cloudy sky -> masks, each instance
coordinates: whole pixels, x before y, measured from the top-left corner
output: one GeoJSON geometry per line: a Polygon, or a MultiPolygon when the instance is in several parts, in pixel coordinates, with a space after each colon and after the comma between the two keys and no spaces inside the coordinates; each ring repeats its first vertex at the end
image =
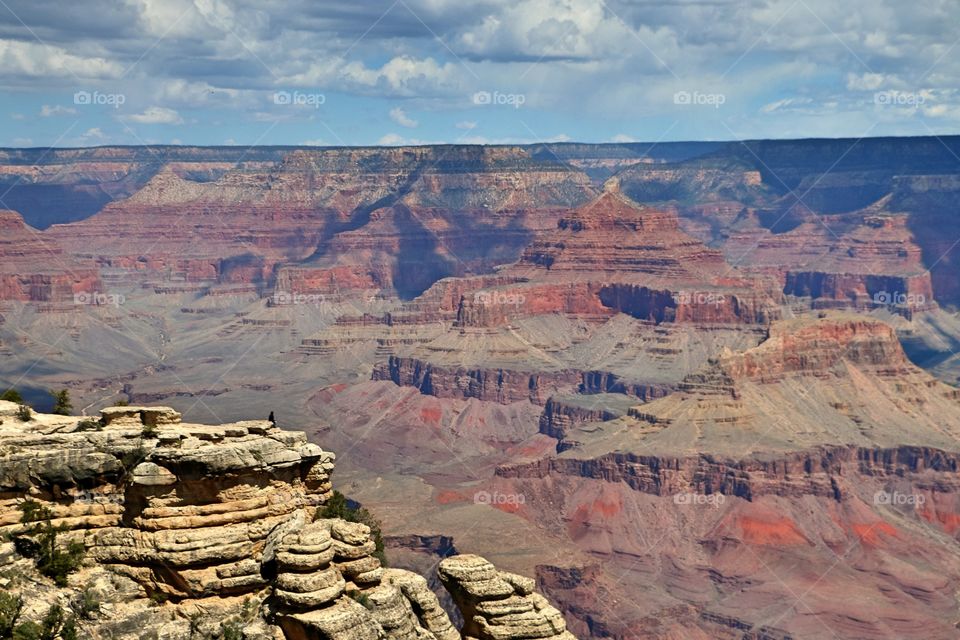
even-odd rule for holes
{"type": "Polygon", "coordinates": [[[535,142],[549,140],[618,141],[952,134],[960,131],[960,1],[941,0],[445,0],[0,0],[0,146],[82,146],[108,144],[375,144],[535,142]]]}

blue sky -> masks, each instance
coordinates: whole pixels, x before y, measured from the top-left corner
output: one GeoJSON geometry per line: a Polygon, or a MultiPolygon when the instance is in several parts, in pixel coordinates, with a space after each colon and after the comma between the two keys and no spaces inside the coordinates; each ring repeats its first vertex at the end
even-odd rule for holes
{"type": "Polygon", "coordinates": [[[592,142],[948,134],[960,132],[960,4],[954,0],[845,0],[609,0],[351,0],[0,0],[0,146],[84,146],[110,144],[339,144],[502,143],[572,140],[592,142]]]}

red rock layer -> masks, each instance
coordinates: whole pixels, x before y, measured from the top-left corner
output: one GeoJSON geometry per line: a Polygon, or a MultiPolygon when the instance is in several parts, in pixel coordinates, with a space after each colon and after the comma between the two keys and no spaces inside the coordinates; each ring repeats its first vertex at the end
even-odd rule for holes
{"type": "Polygon", "coordinates": [[[75,294],[85,293],[91,301],[97,293],[104,293],[96,269],[90,264],[84,264],[65,254],[58,244],[25,225],[20,215],[12,211],[0,211],[0,300],[14,300],[28,302],[73,303],[75,294]]]}
{"type": "Polygon", "coordinates": [[[551,395],[561,390],[570,391],[576,388],[581,380],[581,373],[574,371],[542,372],[519,371],[505,369],[438,366],[412,358],[391,356],[389,361],[375,365],[371,380],[389,380],[400,386],[414,386],[424,394],[442,398],[472,398],[504,404],[525,401],[540,405],[544,404],[551,395]]]}
{"type": "Polygon", "coordinates": [[[706,247],[703,243],[681,231],[676,213],[642,206],[624,196],[612,185],[600,198],[561,217],[556,230],[534,241],[524,252],[517,264],[508,269],[513,274],[529,274],[531,278],[567,279],[606,278],[628,282],[641,277],[645,284],[655,279],[676,284],[689,283],[705,283],[736,279],[736,271],[726,264],[721,253],[706,247]]]}
{"type": "Polygon", "coordinates": [[[272,284],[278,267],[291,267],[279,278],[290,293],[328,293],[332,290],[382,289],[413,298],[443,276],[488,270],[495,264],[514,260],[532,231],[552,225],[563,208],[587,200],[592,190],[586,177],[564,165],[533,159],[522,148],[419,147],[388,149],[327,149],[289,151],[277,165],[265,169],[262,165],[231,170],[213,182],[195,182],[179,176],[170,166],[128,199],[112,203],[88,220],[54,227],[49,232],[75,254],[96,258],[100,264],[179,280],[260,283],[272,284]]]}
{"type": "Polygon", "coordinates": [[[719,359],[719,366],[732,380],[749,379],[776,380],[790,373],[819,374],[830,370],[842,362],[868,368],[872,372],[886,376],[893,376],[915,369],[907,359],[892,327],[884,323],[872,320],[851,318],[841,321],[811,323],[787,322],[773,325],[769,338],[756,348],[719,359]]]}

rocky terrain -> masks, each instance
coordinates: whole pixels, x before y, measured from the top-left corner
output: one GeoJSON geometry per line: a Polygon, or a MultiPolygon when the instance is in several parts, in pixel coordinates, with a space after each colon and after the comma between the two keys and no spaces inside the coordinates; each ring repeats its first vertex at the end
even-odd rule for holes
{"type": "Polygon", "coordinates": [[[100,420],[47,414],[20,415],[14,403],[0,401],[0,530],[8,541],[0,545],[0,573],[5,594],[21,601],[20,624],[27,624],[56,606],[80,612],[69,619],[83,638],[162,638],[227,637],[246,638],[443,639],[510,640],[514,638],[572,639],[561,614],[536,592],[534,579],[499,571],[479,555],[462,555],[445,558],[436,568],[464,623],[459,633],[422,575],[383,566],[369,525],[327,516],[323,508],[332,500],[333,454],[308,441],[302,432],[283,431],[267,421],[246,421],[221,425],[184,424],[179,413],[167,407],[116,407],[103,410],[100,420]],[[79,554],[77,565],[66,572],[52,572],[47,554],[79,554]],[[44,526],[56,533],[36,550],[30,545],[43,537],[44,526]]]}
{"type": "MultiPolygon", "coordinates": [[[[521,574],[530,576],[578,637],[633,639],[957,638],[958,630],[958,459],[960,318],[957,314],[956,138],[695,143],[363,148],[253,148],[245,155],[233,150],[174,147],[2,152],[0,170],[22,206],[0,218],[0,390],[15,385],[38,410],[49,406],[49,389],[68,389],[79,413],[107,416],[104,430],[76,431],[82,418],[37,417],[33,438],[82,438],[120,460],[143,431],[140,415],[108,408],[116,402],[171,405],[149,462],[174,473],[178,485],[144,485],[100,455],[76,454],[81,483],[30,495],[66,518],[82,518],[88,560],[103,558],[142,607],[128,617],[158,625],[152,595],[174,611],[171,638],[197,613],[224,612],[203,631],[243,618],[264,632],[311,637],[309,628],[441,637],[462,624],[464,637],[513,637],[513,624],[531,624],[532,638],[563,634],[555,617],[521,574]],[[382,519],[391,569],[373,567],[367,539],[311,515],[329,503],[322,465],[303,457],[314,445],[338,452],[337,484],[382,519]],[[78,490],[99,492],[99,473],[132,497],[123,509],[73,515],[78,490]],[[186,528],[254,553],[254,562],[193,563],[206,545],[186,528]],[[282,556],[253,521],[296,523],[282,556]],[[271,413],[307,435],[285,441],[269,424],[242,421],[271,413]],[[300,560],[315,570],[309,589],[297,591],[300,560]],[[207,456],[223,450],[237,466],[232,473],[207,456]],[[178,432],[198,459],[162,437],[178,432]],[[181,484],[201,503],[168,493],[181,484]],[[203,527],[181,527],[183,518],[197,517],[203,527]]],[[[3,526],[22,527],[15,509],[3,526]]]]}

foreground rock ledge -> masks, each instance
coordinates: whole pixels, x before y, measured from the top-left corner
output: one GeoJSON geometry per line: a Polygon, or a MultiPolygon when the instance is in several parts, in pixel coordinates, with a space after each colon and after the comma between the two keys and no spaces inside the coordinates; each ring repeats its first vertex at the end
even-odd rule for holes
{"type": "Polygon", "coordinates": [[[104,410],[99,422],[88,418],[35,414],[30,422],[19,421],[14,404],[0,401],[0,566],[0,589],[24,596],[24,620],[36,620],[57,602],[66,608],[84,595],[100,602],[99,611],[79,621],[82,637],[168,640],[222,636],[226,624],[241,629],[244,639],[457,640],[572,639],[561,614],[536,592],[531,579],[499,571],[484,558],[468,555],[447,558],[439,566],[440,577],[466,621],[461,636],[422,575],[381,566],[367,525],[316,517],[330,496],[335,455],[307,441],[304,433],[281,430],[268,421],[246,421],[214,426],[182,423],[180,414],[168,407],[113,407],[104,410]],[[62,542],[81,541],[87,550],[83,568],[69,577],[69,587],[60,588],[37,572],[32,560],[19,556],[10,538],[24,533],[20,506],[28,500],[40,503],[53,513],[52,524],[63,526],[62,542]]]}

